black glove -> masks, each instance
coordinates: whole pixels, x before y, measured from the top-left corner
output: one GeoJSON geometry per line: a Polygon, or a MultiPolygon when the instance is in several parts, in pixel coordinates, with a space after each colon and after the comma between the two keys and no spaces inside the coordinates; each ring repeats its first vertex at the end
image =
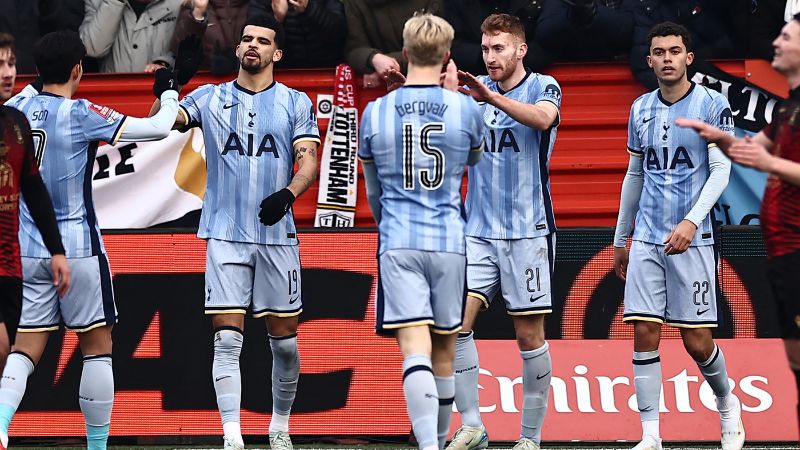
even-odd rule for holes
{"type": "Polygon", "coordinates": [[[179,91],[179,87],[175,77],[175,73],[173,69],[165,68],[160,68],[155,73],[153,88],[153,92],[156,98],[160,99],[162,94],[168,90],[173,90],[177,92],[179,91]]]}
{"type": "Polygon", "coordinates": [[[37,76],[37,78],[29,84],[39,93],[43,92],[43,79],[41,76],[37,76]]]}
{"type": "Polygon", "coordinates": [[[288,211],[295,199],[294,193],[285,188],[272,194],[263,200],[260,205],[259,219],[262,224],[269,226],[276,224],[288,211]]]}
{"type": "Polygon", "coordinates": [[[180,86],[185,86],[197,72],[202,62],[203,56],[203,48],[202,41],[199,36],[192,34],[183,39],[179,44],[175,57],[175,69],[177,81],[180,86]]]}

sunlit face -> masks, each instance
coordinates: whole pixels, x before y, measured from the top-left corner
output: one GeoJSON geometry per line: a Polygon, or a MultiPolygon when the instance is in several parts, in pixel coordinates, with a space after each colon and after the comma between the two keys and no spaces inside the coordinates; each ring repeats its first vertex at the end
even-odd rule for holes
{"type": "Polygon", "coordinates": [[[511,77],[521,62],[527,50],[527,45],[518,38],[509,33],[501,32],[492,34],[484,33],[482,37],[481,47],[484,62],[489,76],[493,81],[500,82],[504,81],[511,77]]]}
{"type": "Polygon", "coordinates": [[[246,71],[253,74],[261,72],[271,64],[280,60],[282,55],[282,50],[278,49],[275,40],[275,31],[269,28],[248,25],[244,29],[241,40],[236,49],[236,55],[240,62],[242,68],[246,71]]]}
{"type": "Polygon", "coordinates": [[[16,58],[11,48],[5,47],[7,48],[0,48],[0,101],[4,102],[10,98],[13,94],[14,85],[17,72],[16,67],[16,58]]]}
{"type": "Polygon", "coordinates": [[[772,67],[777,71],[785,75],[800,70],[800,23],[795,20],[790,20],[782,29],[779,35],[772,43],[774,50],[774,56],[772,62],[772,67]]]}
{"type": "Polygon", "coordinates": [[[687,66],[691,64],[694,57],[694,53],[688,52],[682,38],[677,36],[659,36],[653,38],[650,47],[650,52],[647,58],[648,65],[652,68],[659,82],[663,84],[670,85],[679,83],[686,79],[687,75],[687,66]]]}

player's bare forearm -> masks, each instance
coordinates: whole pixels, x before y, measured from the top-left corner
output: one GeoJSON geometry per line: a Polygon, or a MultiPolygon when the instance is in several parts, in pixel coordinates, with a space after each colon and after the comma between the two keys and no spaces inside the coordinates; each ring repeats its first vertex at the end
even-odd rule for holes
{"type": "Polygon", "coordinates": [[[296,198],[305,192],[314,182],[316,178],[318,169],[317,152],[318,143],[305,140],[295,145],[295,160],[298,165],[298,170],[287,188],[289,189],[296,198]]]}
{"type": "Polygon", "coordinates": [[[552,103],[543,101],[533,104],[524,103],[507,97],[498,93],[494,93],[489,99],[489,103],[503,111],[515,120],[527,126],[543,131],[549,129],[555,122],[558,116],[558,108],[552,103]]]}

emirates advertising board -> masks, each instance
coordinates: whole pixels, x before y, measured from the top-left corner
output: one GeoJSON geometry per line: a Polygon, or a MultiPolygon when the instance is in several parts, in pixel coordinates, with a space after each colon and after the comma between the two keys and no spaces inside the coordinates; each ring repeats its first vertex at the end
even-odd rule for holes
{"type": "MultiPolygon", "coordinates": [[[[111,436],[190,436],[219,435],[221,431],[211,376],[212,328],[203,311],[205,243],[192,234],[106,234],[120,319],[114,331],[114,363],[116,396],[111,428],[111,436]]],[[[394,340],[374,335],[377,235],[373,232],[300,232],[304,310],[299,330],[301,376],[291,424],[293,435],[342,436],[404,435],[410,431],[401,388],[401,358],[394,340]]],[[[543,439],[562,441],[596,441],[636,440],[641,436],[631,370],[631,329],[619,321],[623,287],[611,272],[610,229],[559,231],[555,281],[555,306],[546,324],[553,362],[553,379],[543,439]]],[[[749,441],[788,441],[797,439],[796,394],[792,375],[787,367],[763,270],[763,253],[757,228],[733,228],[723,232],[719,295],[722,320],[716,336],[725,353],[734,392],[741,398],[749,441]]],[[[82,365],[75,335],[70,332],[54,332],[9,432],[11,436],[82,436],[85,428],[76,398],[82,365]]],[[[522,403],[521,366],[510,320],[497,302],[478,319],[476,335],[480,358],[480,396],[482,416],[493,441],[517,440],[522,403]]],[[[712,393],[672,330],[665,328],[661,349],[664,379],[661,408],[662,434],[670,440],[718,441],[719,421],[712,393]]],[[[242,425],[244,434],[265,435],[271,409],[270,381],[271,359],[264,321],[247,318],[242,356],[242,425]]],[[[460,426],[456,413],[451,427],[460,426]]]]}

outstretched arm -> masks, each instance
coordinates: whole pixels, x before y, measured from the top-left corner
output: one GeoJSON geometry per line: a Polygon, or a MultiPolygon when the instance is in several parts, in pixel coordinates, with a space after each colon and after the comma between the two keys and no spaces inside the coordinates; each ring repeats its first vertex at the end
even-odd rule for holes
{"type": "Polygon", "coordinates": [[[476,77],[468,72],[458,71],[459,81],[463,82],[469,89],[461,88],[460,92],[470,95],[478,102],[486,102],[503,111],[515,120],[527,126],[540,130],[547,130],[557,122],[558,116],[558,106],[548,101],[540,101],[534,104],[523,103],[500,94],[491,90],[476,77]]]}
{"type": "MultiPolygon", "coordinates": [[[[687,128],[691,128],[698,132],[705,140],[715,143],[723,152],[727,153],[729,148],[740,139],[733,136],[728,132],[722,130],[701,120],[695,119],[680,118],[675,121],[676,125],[687,128]]],[[[752,139],[757,143],[763,146],[768,150],[772,147],[773,143],[762,131],[752,139]]]]}

